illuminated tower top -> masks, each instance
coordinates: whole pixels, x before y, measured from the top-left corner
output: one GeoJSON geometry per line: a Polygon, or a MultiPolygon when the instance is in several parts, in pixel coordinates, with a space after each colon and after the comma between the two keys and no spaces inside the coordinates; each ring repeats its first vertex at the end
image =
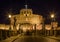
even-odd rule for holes
{"type": "Polygon", "coordinates": [[[25,9],[21,9],[20,11],[20,15],[21,14],[31,15],[32,13],[32,9],[28,9],[28,6],[27,8],[28,5],[25,5],[25,9]]]}

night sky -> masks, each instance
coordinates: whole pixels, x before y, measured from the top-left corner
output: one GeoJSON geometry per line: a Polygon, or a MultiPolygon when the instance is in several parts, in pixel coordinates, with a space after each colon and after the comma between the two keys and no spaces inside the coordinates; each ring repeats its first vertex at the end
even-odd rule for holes
{"type": "Polygon", "coordinates": [[[25,6],[23,5],[27,4],[29,9],[30,7],[33,11],[33,13],[37,13],[37,14],[41,15],[47,19],[44,20],[49,22],[50,21],[49,14],[50,16],[50,12],[54,12],[56,16],[56,22],[57,20],[60,24],[60,2],[57,0],[47,0],[49,1],[45,0],[0,0],[0,23],[3,24],[1,23],[5,24],[3,23],[8,24],[9,24],[8,13],[12,13],[12,15],[17,14],[19,14],[20,9],[25,8],[25,6]]]}

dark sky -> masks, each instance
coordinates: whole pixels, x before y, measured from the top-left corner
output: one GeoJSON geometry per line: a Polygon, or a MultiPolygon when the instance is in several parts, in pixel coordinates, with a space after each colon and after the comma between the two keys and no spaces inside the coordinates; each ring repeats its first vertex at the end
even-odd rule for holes
{"type": "Polygon", "coordinates": [[[49,13],[54,11],[54,12],[56,15],[56,19],[59,23],[60,21],[60,2],[57,0],[47,0],[49,1],[45,0],[0,0],[0,23],[4,23],[8,24],[9,22],[9,20],[7,16],[9,15],[7,14],[8,12],[11,13],[15,14],[19,13],[19,10],[26,7],[23,6],[27,3],[29,9],[30,7],[33,11],[33,13],[38,13],[36,14],[42,15],[46,18],[48,18],[45,20],[49,21],[49,18],[46,17],[49,17],[50,14],[49,13]]]}

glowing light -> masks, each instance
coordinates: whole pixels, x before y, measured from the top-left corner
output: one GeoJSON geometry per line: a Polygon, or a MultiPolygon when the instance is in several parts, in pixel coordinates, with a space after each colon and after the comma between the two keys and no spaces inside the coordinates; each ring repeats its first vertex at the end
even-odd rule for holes
{"type": "Polygon", "coordinates": [[[51,14],[51,18],[54,18],[54,14],[51,14]]]}
{"type": "Polygon", "coordinates": [[[11,15],[9,15],[9,18],[11,18],[11,15]]]}

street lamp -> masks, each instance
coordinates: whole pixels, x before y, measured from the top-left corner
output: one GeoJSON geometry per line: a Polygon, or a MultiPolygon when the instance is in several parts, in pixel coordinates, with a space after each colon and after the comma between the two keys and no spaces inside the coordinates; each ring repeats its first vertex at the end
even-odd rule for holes
{"type": "Polygon", "coordinates": [[[10,22],[9,32],[9,36],[11,36],[11,15],[10,14],[8,15],[10,22]]]}
{"type": "Polygon", "coordinates": [[[52,33],[51,35],[53,35],[53,20],[54,20],[55,16],[54,14],[51,14],[52,21],[51,22],[52,29],[51,33],[52,33]]]}
{"type": "Polygon", "coordinates": [[[51,18],[54,18],[56,16],[53,14],[51,14],[51,18]]]}
{"type": "Polygon", "coordinates": [[[52,30],[54,28],[54,36],[56,36],[56,32],[58,32],[56,31],[57,30],[57,26],[55,26],[56,23],[55,16],[54,14],[51,14],[51,18],[52,18],[52,20],[54,20],[54,21],[52,21],[51,25],[52,25],[52,30]],[[52,23],[55,22],[55,24],[52,23]],[[53,26],[54,25],[54,26],[53,26]]]}
{"type": "Polygon", "coordinates": [[[11,17],[13,17],[9,14],[8,16],[10,20],[10,26],[11,24],[11,17]]]}
{"type": "Polygon", "coordinates": [[[54,19],[55,17],[55,15],[53,14],[51,14],[51,18],[54,19]]]}
{"type": "Polygon", "coordinates": [[[11,18],[11,15],[7,16],[10,18],[11,18]]]}

